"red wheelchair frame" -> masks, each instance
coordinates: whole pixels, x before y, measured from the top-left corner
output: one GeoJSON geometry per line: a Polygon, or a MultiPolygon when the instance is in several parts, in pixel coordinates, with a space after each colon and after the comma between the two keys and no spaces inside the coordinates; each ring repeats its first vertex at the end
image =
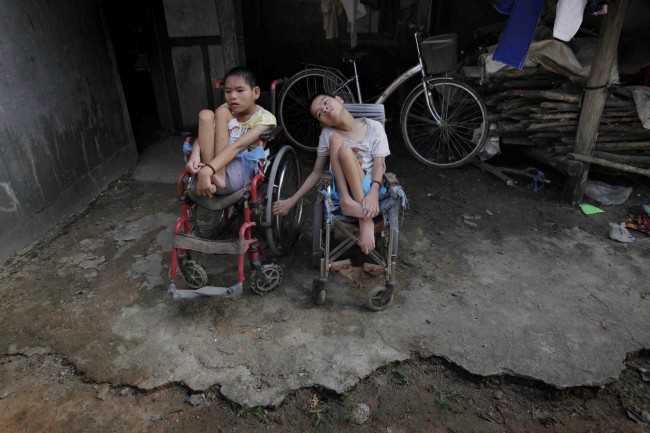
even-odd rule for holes
{"type": "MultiPolygon", "coordinates": [[[[285,144],[273,155],[258,161],[258,173],[254,175],[249,186],[230,195],[209,198],[194,196],[187,187],[191,180],[191,173],[184,169],[177,178],[177,189],[181,205],[181,215],[174,226],[174,237],[171,258],[169,296],[175,299],[189,299],[208,296],[234,297],[242,294],[245,280],[245,257],[247,256],[252,269],[251,289],[258,294],[266,294],[279,286],[283,276],[282,270],[277,264],[261,264],[261,256],[269,252],[276,256],[284,254],[296,240],[302,212],[302,199],[288,216],[280,217],[272,215],[273,202],[291,196],[302,184],[300,163],[292,147],[285,144]],[[238,255],[237,283],[229,287],[207,286],[207,271],[191,257],[192,250],[210,254],[238,255]],[[244,216],[236,239],[207,239],[195,236],[196,231],[193,225],[192,212],[198,205],[215,212],[221,212],[222,219],[221,224],[232,222],[239,215],[244,216]],[[174,282],[179,270],[192,290],[178,290],[174,282]],[[265,246],[254,237],[257,228],[264,232],[268,241],[265,246]],[[242,210],[240,215],[231,213],[242,210]],[[265,171],[270,168],[268,178],[265,171]],[[266,180],[266,192],[263,187],[266,180]]],[[[282,127],[277,127],[259,137],[258,146],[268,144],[271,151],[281,139],[282,127]]],[[[270,94],[274,97],[279,80],[272,83],[270,94]]],[[[192,138],[188,137],[185,142],[190,143],[192,138]]]]}

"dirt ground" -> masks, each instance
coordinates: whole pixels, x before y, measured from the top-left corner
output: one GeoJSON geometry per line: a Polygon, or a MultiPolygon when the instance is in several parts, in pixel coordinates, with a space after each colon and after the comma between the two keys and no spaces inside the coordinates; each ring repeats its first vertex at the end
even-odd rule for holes
{"type": "Polygon", "coordinates": [[[216,389],[195,395],[179,385],[148,392],[116,384],[99,384],[86,381],[71,365],[55,355],[5,356],[1,360],[0,423],[4,432],[297,432],[315,431],[404,433],[411,432],[647,432],[647,418],[650,407],[650,384],[642,378],[644,370],[646,380],[650,379],[650,354],[642,353],[629,358],[620,380],[601,389],[583,388],[559,391],[540,384],[507,377],[482,378],[469,375],[440,359],[416,359],[383,368],[364,380],[348,393],[338,395],[323,389],[303,389],[290,396],[277,408],[248,408],[225,401],[216,389]],[[369,419],[358,425],[354,414],[359,412],[359,404],[368,405],[369,419]]]}
{"type": "MultiPolygon", "coordinates": [[[[309,431],[412,432],[650,432],[650,351],[630,353],[619,379],[603,387],[583,387],[560,390],[527,378],[507,376],[480,377],[472,375],[441,358],[416,358],[383,367],[340,396],[326,389],[306,388],[290,394],[280,406],[249,408],[226,400],[217,387],[198,394],[179,383],[148,391],[86,375],[83,367],[46,350],[20,353],[10,348],[0,359],[0,430],[8,432],[203,432],[305,432],[309,431]]],[[[425,226],[438,232],[441,244],[422,254],[400,256],[400,279],[406,284],[414,273],[424,271],[446,249],[470,249],[477,234],[498,239],[503,231],[524,236],[532,231],[553,234],[575,226],[606,238],[609,221],[624,218],[629,208],[650,202],[650,181],[626,176],[606,179],[634,186],[633,194],[625,205],[606,207],[607,217],[586,217],[575,208],[559,201],[562,176],[546,169],[550,184],[538,192],[532,192],[530,182],[522,179],[514,189],[471,166],[446,171],[424,168],[398,148],[388,162],[389,168],[399,174],[412,205],[402,230],[404,239],[425,226]]],[[[62,327],[58,337],[70,345],[79,344],[101,328],[102,310],[88,317],[88,329],[66,329],[66,315],[78,314],[75,304],[91,304],[106,294],[96,292],[83,281],[56,279],[60,254],[70,248],[65,234],[90,228],[80,222],[96,221],[97,230],[109,230],[109,220],[146,206],[169,208],[175,207],[173,186],[145,187],[125,178],[111,186],[84,211],[55,229],[48,238],[20,252],[0,268],[2,283],[0,314],[5,317],[21,314],[30,319],[24,323],[7,324],[0,342],[19,341],[24,333],[37,340],[42,335],[44,348],[51,328],[62,327]],[[54,313],[57,323],[42,323],[30,314],[30,302],[44,302],[54,313]],[[28,285],[35,280],[42,281],[44,293],[35,293],[28,285]]],[[[311,242],[307,235],[285,261],[298,262],[311,242]]],[[[113,293],[115,303],[129,293],[113,293]]],[[[534,163],[520,160],[517,164],[520,169],[534,163]]],[[[649,285],[639,302],[645,302],[650,293],[649,285]]],[[[85,358],[92,363],[92,343],[85,358]]],[[[128,268],[122,269],[112,269],[112,275],[119,275],[128,268]]],[[[151,299],[162,296],[163,290],[149,295],[151,299]]],[[[650,242],[642,233],[636,242],[650,242]]]]}

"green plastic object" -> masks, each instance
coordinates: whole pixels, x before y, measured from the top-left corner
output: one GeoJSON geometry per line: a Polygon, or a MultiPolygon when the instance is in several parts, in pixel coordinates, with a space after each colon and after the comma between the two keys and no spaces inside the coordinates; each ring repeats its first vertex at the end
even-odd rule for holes
{"type": "Polygon", "coordinates": [[[583,204],[579,204],[580,207],[582,211],[585,215],[590,215],[595,214],[604,213],[605,211],[599,208],[589,204],[581,203],[583,204]]]}

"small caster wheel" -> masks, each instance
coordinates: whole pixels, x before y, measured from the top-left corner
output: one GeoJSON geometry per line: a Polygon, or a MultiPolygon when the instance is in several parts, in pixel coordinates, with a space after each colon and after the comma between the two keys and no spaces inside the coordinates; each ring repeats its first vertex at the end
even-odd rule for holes
{"type": "Polygon", "coordinates": [[[263,276],[254,271],[251,276],[251,289],[256,293],[260,295],[264,295],[271,292],[279,286],[283,278],[283,273],[282,269],[279,265],[271,264],[262,265],[261,272],[263,276]]]}
{"type": "Polygon", "coordinates": [[[324,282],[318,279],[314,279],[312,287],[312,296],[315,303],[320,306],[324,304],[326,299],[326,295],[325,284],[324,282]]]}
{"type": "Polygon", "coordinates": [[[180,268],[186,282],[191,288],[196,289],[203,287],[207,284],[208,280],[207,270],[197,262],[193,260],[189,260],[185,263],[185,267],[180,268]]]}
{"type": "Polygon", "coordinates": [[[394,297],[392,289],[389,294],[389,289],[383,286],[376,286],[370,290],[367,296],[366,301],[366,306],[372,311],[376,312],[385,310],[392,302],[394,297]]]}

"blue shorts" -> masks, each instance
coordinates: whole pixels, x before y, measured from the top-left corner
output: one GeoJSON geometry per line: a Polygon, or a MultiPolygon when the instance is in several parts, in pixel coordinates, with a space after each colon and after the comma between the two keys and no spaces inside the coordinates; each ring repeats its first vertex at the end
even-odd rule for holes
{"type": "MultiPolygon", "coordinates": [[[[372,185],[372,171],[367,171],[362,181],[362,185],[364,196],[368,194],[372,185]]],[[[339,195],[334,180],[334,176],[332,172],[332,185],[331,192],[330,196],[334,205],[338,207],[339,199],[339,195]]],[[[382,184],[379,191],[379,196],[386,194],[387,190],[382,184]]]]}

